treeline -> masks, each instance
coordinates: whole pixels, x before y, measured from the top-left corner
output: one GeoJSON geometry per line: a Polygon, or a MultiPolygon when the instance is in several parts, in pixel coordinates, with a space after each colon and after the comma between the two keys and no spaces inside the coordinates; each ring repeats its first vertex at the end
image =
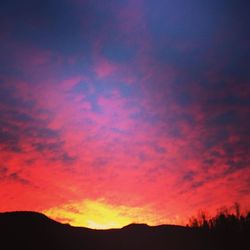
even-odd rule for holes
{"type": "Polygon", "coordinates": [[[199,211],[198,215],[195,217],[190,218],[188,226],[194,228],[201,228],[205,230],[219,230],[234,231],[249,230],[250,228],[250,211],[244,214],[241,213],[240,209],[240,205],[239,203],[235,203],[231,209],[227,208],[223,208],[218,211],[217,215],[213,217],[209,217],[206,212],[202,211],[199,211]]]}
{"type": "Polygon", "coordinates": [[[250,249],[250,211],[245,213],[241,213],[239,203],[235,203],[231,209],[226,208],[220,209],[216,215],[210,218],[204,211],[200,211],[196,217],[190,218],[188,226],[200,233],[202,238],[205,243],[204,245],[204,249],[226,249],[228,250],[235,249],[239,250],[244,249],[250,249]]]}

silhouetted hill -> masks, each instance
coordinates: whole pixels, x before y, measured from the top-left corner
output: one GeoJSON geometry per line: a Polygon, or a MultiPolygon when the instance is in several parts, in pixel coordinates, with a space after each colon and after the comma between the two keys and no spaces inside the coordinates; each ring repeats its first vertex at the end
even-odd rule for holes
{"type": "Polygon", "coordinates": [[[237,248],[224,248],[223,245],[213,233],[196,228],[166,225],[151,227],[144,224],[133,224],[126,226],[121,229],[99,230],[94,230],[86,228],[76,227],[59,223],[50,219],[43,214],[32,212],[10,212],[6,213],[0,213],[0,238],[1,242],[0,249],[17,249],[38,250],[43,249],[50,250],[94,250],[98,249],[109,250],[145,250],[149,249],[156,250],[180,250],[233,249],[248,249],[239,244],[237,248]]]}

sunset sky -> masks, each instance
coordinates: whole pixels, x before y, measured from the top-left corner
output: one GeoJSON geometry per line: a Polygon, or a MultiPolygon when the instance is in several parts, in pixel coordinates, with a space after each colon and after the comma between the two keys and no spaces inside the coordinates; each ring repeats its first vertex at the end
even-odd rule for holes
{"type": "Polygon", "coordinates": [[[212,215],[222,206],[231,206],[236,201],[240,203],[243,211],[250,209],[250,21],[250,1],[243,0],[36,0],[6,0],[0,2],[0,212],[22,210],[29,210],[41,212],[63,223],[94,228],[120,227],[133,222],[155,225],[168,223],[184,224],[202,208],[212,215]]]}

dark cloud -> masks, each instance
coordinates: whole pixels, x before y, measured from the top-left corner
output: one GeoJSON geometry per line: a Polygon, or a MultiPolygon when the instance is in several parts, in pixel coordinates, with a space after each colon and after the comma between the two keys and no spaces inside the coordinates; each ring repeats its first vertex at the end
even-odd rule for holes
{"type": "Polygon", "coordinates": [[[0,83],[1,92],[0,93],[0,103],[1,105],[5,105],[9,108],[7,109],[21,108],[21,107],[26,108],[30,108],[34,105],[34,101],[24,100],[21,98],[16,96],[16,88],[13,86],[8,86],[7,84],[3,84],[2,87],[0,83]]]}
{"type": "Polygon", "coordinates": [[[8,3],[4,3],[1,9],[1,16],[8,22],[9,30],[14,39],[18,39],[19,42],[35,44],[42,48],[52,49],[56,51],[61,51],[65,53],[71,53],[80,48],[78,47],[84,48],[83,44],[87,44],[81,38],[81,34],[79,33],[80,27],[80,23],[76,14],[75,16],[75,10],[74,5],[70,4],[69,1],[63,0],[65,1],[29,1],[9,1],[8,3]]]}
{"type": "Polygon", "coordinates": [[[162,154],[166,154],[167,152],[167,150],[163,147],[156,145],[154,145],[154,149],[157,153],[162,154]]]}
{"type": "MultiPolygon", "coordinates": [[[[40,118],[38,113],[34,114],[33,110],[36,106],[35,102],[29,102],[25,101],[15,88],[8,89],[5,87],[2,93],[3,97],[0,101],[3,105],[0,110],[0,145],[3,151],[5,150],[16,153],[24,153],[25,149],[25,145],[29,144],[36,151],[50,157],[49,155],[53,154],[53,158],[67,164],[74,162],[75,158],[69,156],[63,149],[64,143],[61,139],[59,130],[52,129],[48,127],[48,121],[40,118]]],[[[18,180],[19,175],[14,175],[10,178],[18,180]]],[[[42,113],[46,113],[44,110],[42,113]]]]}
{"type": "Polygon", "coordinates": [[[227,161],[227,165],[228,165],[230,170],[238,170],[243,168],[247,168],[248,167],[250,163],[250,159],[242,159],[234,160],[232,159],[227,161]]]}
{"type": "Polygon", "coordinates": [[[20,145],[20,137],[18,133],[16,132],[10,132],[2,131],[4,132],[0,132],[0,144],[3,150],[7,150],[12,151],[17,153],[22,151],[22,149],[20,145]]]}
{"type": "Polygon", "coordinates": [[[64,152],[61,157],[63,163],[66,164],[70,164],[68,165],[75,163],[77,159],[78,158],[74,156],[70,156],[68,153],[64,152]]]}
{"type": "Polygon", "coordinates": [[[120,42],[116,44],[110,43],[103,48],[103,53],[105,57],[112,61],[120,63],[120,62],[127,63],[132,60],[135,55],[135,49],[122,44],[122,42],[120,42]]]}
{"type": "Polygon", "coordinates": [[[3,175],[4,177],[8,171],[8,168],[5,166],[1,166],[0,169],[0,174],[1,178],[0,176],[1,179],[3,175]]]}
{"type": "Polygon", "coordinates": [[[185,93],[184,91],[182,92],[179,91],[179,94],[177,91],[176,96],[174,100],[178,105],[184,108],[185,108],[191,105],[195,102],[195,97],[194,97],[188,92],[186,91],[185,93]]]}
{"type": "Polygon", "coordinates": [[[24,185],[26,185],[30,184],[30,181],[22,177],[20,173],[16,172],[10,173],[8,167],[4,166],[0,166],[0,182],[3,181],[12,181],[20,183],[24,185]]]}
{"type": "Polygon", "coordinates": [[[50,143],[46,142],[41,142],[39,143],[34,143],[31,145],[35,148],[34,149],[40,152],[60,152],[60,151],[62,148],[62,142],[54,142],[50,143]]]}
{"type": "Polygon", "coordinates": [[[195,172],[193,171],[189,171],[183,175],[183,181],[185,181],[192,182],[195,176],[195,172]]]}
{"type": "Polygon", "coordinates": [[[12,151],[18,152],[22,151],[22,144],[30,138],[50,139],[58,139],[58,132],[52,129],[46,128],[45,121],[42,120],[33,115],[29,114],[34,106],[34,104],[30,105],[26,105],[27,103],[22,100],[21,97],[12,99],[16,101],[11,101],[12,97],[16,95],[16,91],[13,91],[8,97],[10,99],[7,106],[4,102],[4,107],[0,109],[0,143],[3,147],[12,151]]]}
{"type": "Polygon", "coordinates": [[[226,125],[231,125],[232,123],[239,122],[240,115],[233,111],[228,110],[228,111],[225,112],[218,115],[214,117],[210,120],[208,125],[226,125]]]}
{"type": "Polygon", "coordinates": [[[76,85],[72,87],[71,92],[74,94],[85,94],[89,92],[90,88],[88,83],[83,81],[80,81],[80,82],[76,84],[76,85]]]}
{"type": "Polygon", "coordinates": [[[191,189],[196,189],[203,186],[205,183],[205,181],[193,181],[191,185],[191,189]]]}
{"type": "Polygon", "coordinates": [[[27,185],[31,183],[26,179],[22,178],[18,173],[11,173],[10,175],[6,177],[7,179],[15,181],[25,185],[27,185]]]}
{"type": "MultiPolygon", "coordinates": [[[[230,94],[231,95],[229,95],[225,97],[219,98],[215,98],[215,97],[208,100],[207,104],[210,105],[227,105],[228,107],[245,106],[250,106],[250,102],[249,98],[245,97],[242,97],[230,94]]],[[[221,86],[221,91],[225,91],[225,87],[221,86]]],[[[242,84],[241,85],[242,87],[242,84]]]]}
{"type": "Polygon", "coordinates": [[[101,169],[107,166],[107,164],[111,162],[111,159],[107,157],[96,157],[93,163],[92,164],[93,168],[97,169],[101,169]]]}

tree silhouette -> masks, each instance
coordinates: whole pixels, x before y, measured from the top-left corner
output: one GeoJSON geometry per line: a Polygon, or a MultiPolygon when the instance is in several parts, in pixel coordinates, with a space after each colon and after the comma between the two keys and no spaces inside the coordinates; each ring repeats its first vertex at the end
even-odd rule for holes
{"type": "Polygon", "coordinates": [[[225,207],[219,209],[215,217],[208,218],[205,212],[199,211],[197,217],[192,217],[189,221],[189,226],[196,229],[205,232],[209,232],[205,236],[205,238],[213,242],[217,242],[213,249],[250,249],[250,212],[241,215],[240,204],[236,202],[232,207],[234,212],[228,212],[231,210],[225,207]]]}

